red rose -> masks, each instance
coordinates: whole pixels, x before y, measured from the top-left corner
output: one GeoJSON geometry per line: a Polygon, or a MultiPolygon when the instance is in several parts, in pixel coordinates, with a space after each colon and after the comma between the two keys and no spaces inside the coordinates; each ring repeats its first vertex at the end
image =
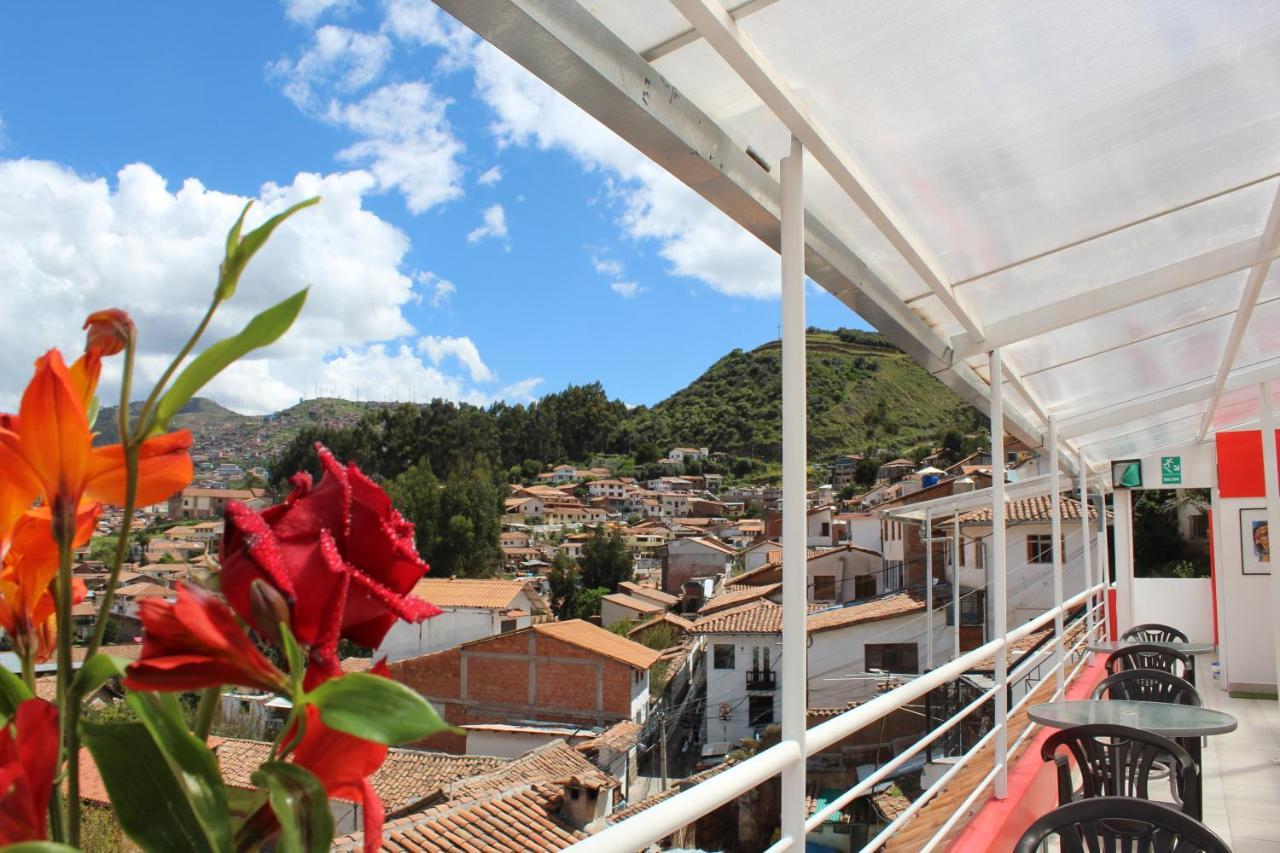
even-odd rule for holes
{"type": "Polygon", "coordinates": [[[0,727],[0,846],[47,839],[48,810],[59,758],[59,728],[57,708],[49,702],[33,698],[20,703],[8,724],[0,727]]]}
{"type": "Polygon", "coordinates": [[[410,594],[417,581],[429,570],[414,548],[413,527],[393,508],[387,494],[351,464],[344,468],[324,446],[316,446],[325,473],[316,486],[306,473],[293,477],[294,489],[285,502],[256,514],[243,504],[228,504],[221,553],[222,591],[239,616],[253,623],[251,588],[253,580],[261,580],[275,588],[289,605],[291,630],[300,642],[311,647],[308,682],[339,672],[337,645],[341,637],[375,649],[398,619],[417,623],[442,611],[410,594]]]}
{"type": "Polygon", "coordinates": [[[257,688],[284,695],[289,693],[288,680],[252,643],[228,608],[212,594],[195,586],[180,583],[175,604],[159,598],[146,599],[140,604],[141,618],[145,631],[141,656],[127,668],[125,684],[128,689],[160,691],[189,691],[230,684],[257,688]]]}

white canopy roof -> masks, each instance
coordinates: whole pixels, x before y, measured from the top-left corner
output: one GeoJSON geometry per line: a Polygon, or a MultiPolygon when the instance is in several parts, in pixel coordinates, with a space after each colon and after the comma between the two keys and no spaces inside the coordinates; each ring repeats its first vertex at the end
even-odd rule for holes
{"type": "Polygon", "coordinates": [[[1009,389],[1005,402],[1010,431],[1038,446],[1052,412],[1069,449],[1083,449],[1091,466],[1201,439],[1212,430],[1249,423],[1258,417],[1257,382],[1280,373],[1280,286],[1270,264],[1280,247],[1280,3],[1076,0],[1062,5],[1001,0],[955,5],[851,0],[611,0],[439,0],[440,5],[548,82],[775,248],[778,244],[778,164],[794,134],[806,148],[807,272],[970,401],[985,409],[988,349],[1001,346],[1009,389]]]}

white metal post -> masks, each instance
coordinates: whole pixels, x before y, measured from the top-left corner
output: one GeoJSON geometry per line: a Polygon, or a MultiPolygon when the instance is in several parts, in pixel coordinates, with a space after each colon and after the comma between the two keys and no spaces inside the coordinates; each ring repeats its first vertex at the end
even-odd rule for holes
{"type": "Polygon", "coordinates": [[[952,550],[952,562],[953,566],[952,579],[953,642],[953,659],[960,657],[960,580],[959,576],[961,547],[960,543],[959,522],[959,514],[958,509],[953,515],[952,550]]]}
{"type": "Polygon", "coordinates": [[[807,695],[806,574],[807,516],[806,507],[807,431],[804,240],[803,149],[798,140],[792,137],[790,155],[781,161],[781,225],[783,469],[783,586],[781,740],[797,743],[799,756],[782,769],[781,828],[783,837],[790,840],[793,849],[803,849],[805,834],[805,748],[807,695]]]}
{"type": "Polygon", "coordinates": [[[1056,416],[1048,417],[1050,477],[1051,519],[1051,545],[1054,603],[1057,613],[1054,619],[1055,642],[1056,686],[1055,699],[1065,693],[1066,660],[1065,659],[1063,601],[1063,557],[1061,518],[1060,465],[1056,416]]]}
{"type": "MultiPolygon", "coordinates": [[[[1100,581],[1105,584],[1103,601],[1104,637],[1109,637],[1112,606],[1111,601],[1111,594],[1112,584],[1110,562],[1110,548],[1108,538],[1108,527],[1106,513],[1106,497],[1104,484],[1100,481],[1098,492],[1099,503],[1098,508],[1098,561],[1100,581]]],[[[1118,636],[1113,638],[1118,640],[1118,636]]]]}
{"type": "MultiPolygon", "coordinates": [[[[1265,484],[1266,510],[1268,531],[1280,531],[1280,476],[1278,472],[1275,436],[1275,419],[1271,394],[1271,383],[1269,379],[1262,383],[1259,389],[1261,400],[1261,431],[1265,484]]],[[[1276,569],[1277,560],[1270,560],[1273,619],[1272,624],[1272,639],[1275,648],[1277,675],[1277,683],[1280,684],[1280,569],[1276,569]]]]}
{"type": "Polygon", "coordinates": [[[927,508],[925,512],[924,526],[925,534],[924,541],[926,549],[925,561],[926,587],[926,669],[932,670],[934,666],[933,651],[934,622],[933,603],[933,565],[932,561],[933,541],[932,510],[927,508]]]}
{"type": "Polygon", "coordinates": [[[1134,572],[1132,512],[1131,490],[1122,488],[1113,489],[1113,525],[1115,541],[1116,586],[1116,630],[1121,635],[1134,625],[1133,604],[1133,582],[1134,572]]]}
{"type": "MultiPolygon", "coordinates": [[[[1092,566],[1091,541],[1091,530],[1088,517],[1090,502],[1088,494],[1088,471],[1083,450],[1078,455],[1078,466],[1082,545],[1082,554],[1086,589],[1091,589],[1094,585],[1092,566]]],[[[1090,640],[1094,640],[1095,616],[1094,609],[1096,605],[1095,596],[1091,594],[1086,604],[1086,635],[1090,640]]]]}
{"type": "MultiPolygon", "coordinates": [[[[1000,350],[996,348],[990,352],[990,406],[992,501],[992,559],[990,563],[992,572],[993,610],[993,639],[1005,639],[1008,632],[1006,567],[1004,422],[1002,393],[1003,369],[1000,350]]],[[[1008,790],[1008,730],[1007,726],[1008,692],[1007,649],[1003,645],[995,656],[994,674],[995,678],[994,712],[996,776],[994,782],[994,792],[997,799],[1006,799],[1008,790]]]]}

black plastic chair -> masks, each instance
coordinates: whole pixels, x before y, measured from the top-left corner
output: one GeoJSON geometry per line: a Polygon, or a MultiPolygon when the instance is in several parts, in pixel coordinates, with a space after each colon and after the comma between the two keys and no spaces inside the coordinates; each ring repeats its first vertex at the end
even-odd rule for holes
{"type": "Polygon", "coordinates": [[[1075,802],[1058,808],[1040,818],[1027,829],[1015,847],[1015,853],[1035,853],[1047,839],[1056,835],[1061,853],[1194,853],[1231,853],[1229,846],[1214,832],[1198,821],[1165,804],[1122,797],[1102,797],[1075,802]]]}
{"type": "Polygon", "coordinates": [[[1134,626],[1123,633],[1121,637],[1121,641],[1133,641],[1143,643],[1174,642],[1188,643],[1188,637],[1182,632],[1172,627],[1158,623],[1147,623],[1134,626]]]}
{"type": "Polygon", "coordinates": [[[1152,779],[1169,779],[1171,793],[1180,808],[1189,813],[1198,804],[1199,769],[1187,750],[1167,738],[1134,728],[1108,724],[1093,724],[1072,727],[1052,734],[1043,744],[1041,754],[1044,761],[1054,761],[1057,767],[1059,805],[1065,805],[1080,799],[1119,796],[1149,799],[1149,784],[1152,779]],[[1073,757],[1082,780],[1081,793],[1074,793],[1071,764],[1066,754],[1058,752],[1062,747],[1073,757]]]}
{"type": "Polygon", "coordinates": [[[1167,672],[1185,679],[1194,685],[1194,664],[1191,656],[1164,646],[1140,643],[1119,649],[1108,656],[1105,663],[1107,674],[1112,675],[1120,671],[1141,669],[1156,670],[1167,672]]]}
{"type": "Polygon", "coordinates": [[[1160,702],[1202,707],[1203,703],[1194,686],[1186,679],[1163,670],[1127,669],[1108,676],[1096,686],[1092,699],[1115,699],[1160,702]]]}

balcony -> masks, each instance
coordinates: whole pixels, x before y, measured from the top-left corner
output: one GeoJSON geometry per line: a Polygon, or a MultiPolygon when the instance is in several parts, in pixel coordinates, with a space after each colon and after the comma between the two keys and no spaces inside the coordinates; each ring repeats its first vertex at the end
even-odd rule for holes
{"type": "Polygon", "coordinates": [[[750,670],[746,672],[746,689],[749,691],[772,691],[776,689],[776,673],[769,670],[750,670]]]}

